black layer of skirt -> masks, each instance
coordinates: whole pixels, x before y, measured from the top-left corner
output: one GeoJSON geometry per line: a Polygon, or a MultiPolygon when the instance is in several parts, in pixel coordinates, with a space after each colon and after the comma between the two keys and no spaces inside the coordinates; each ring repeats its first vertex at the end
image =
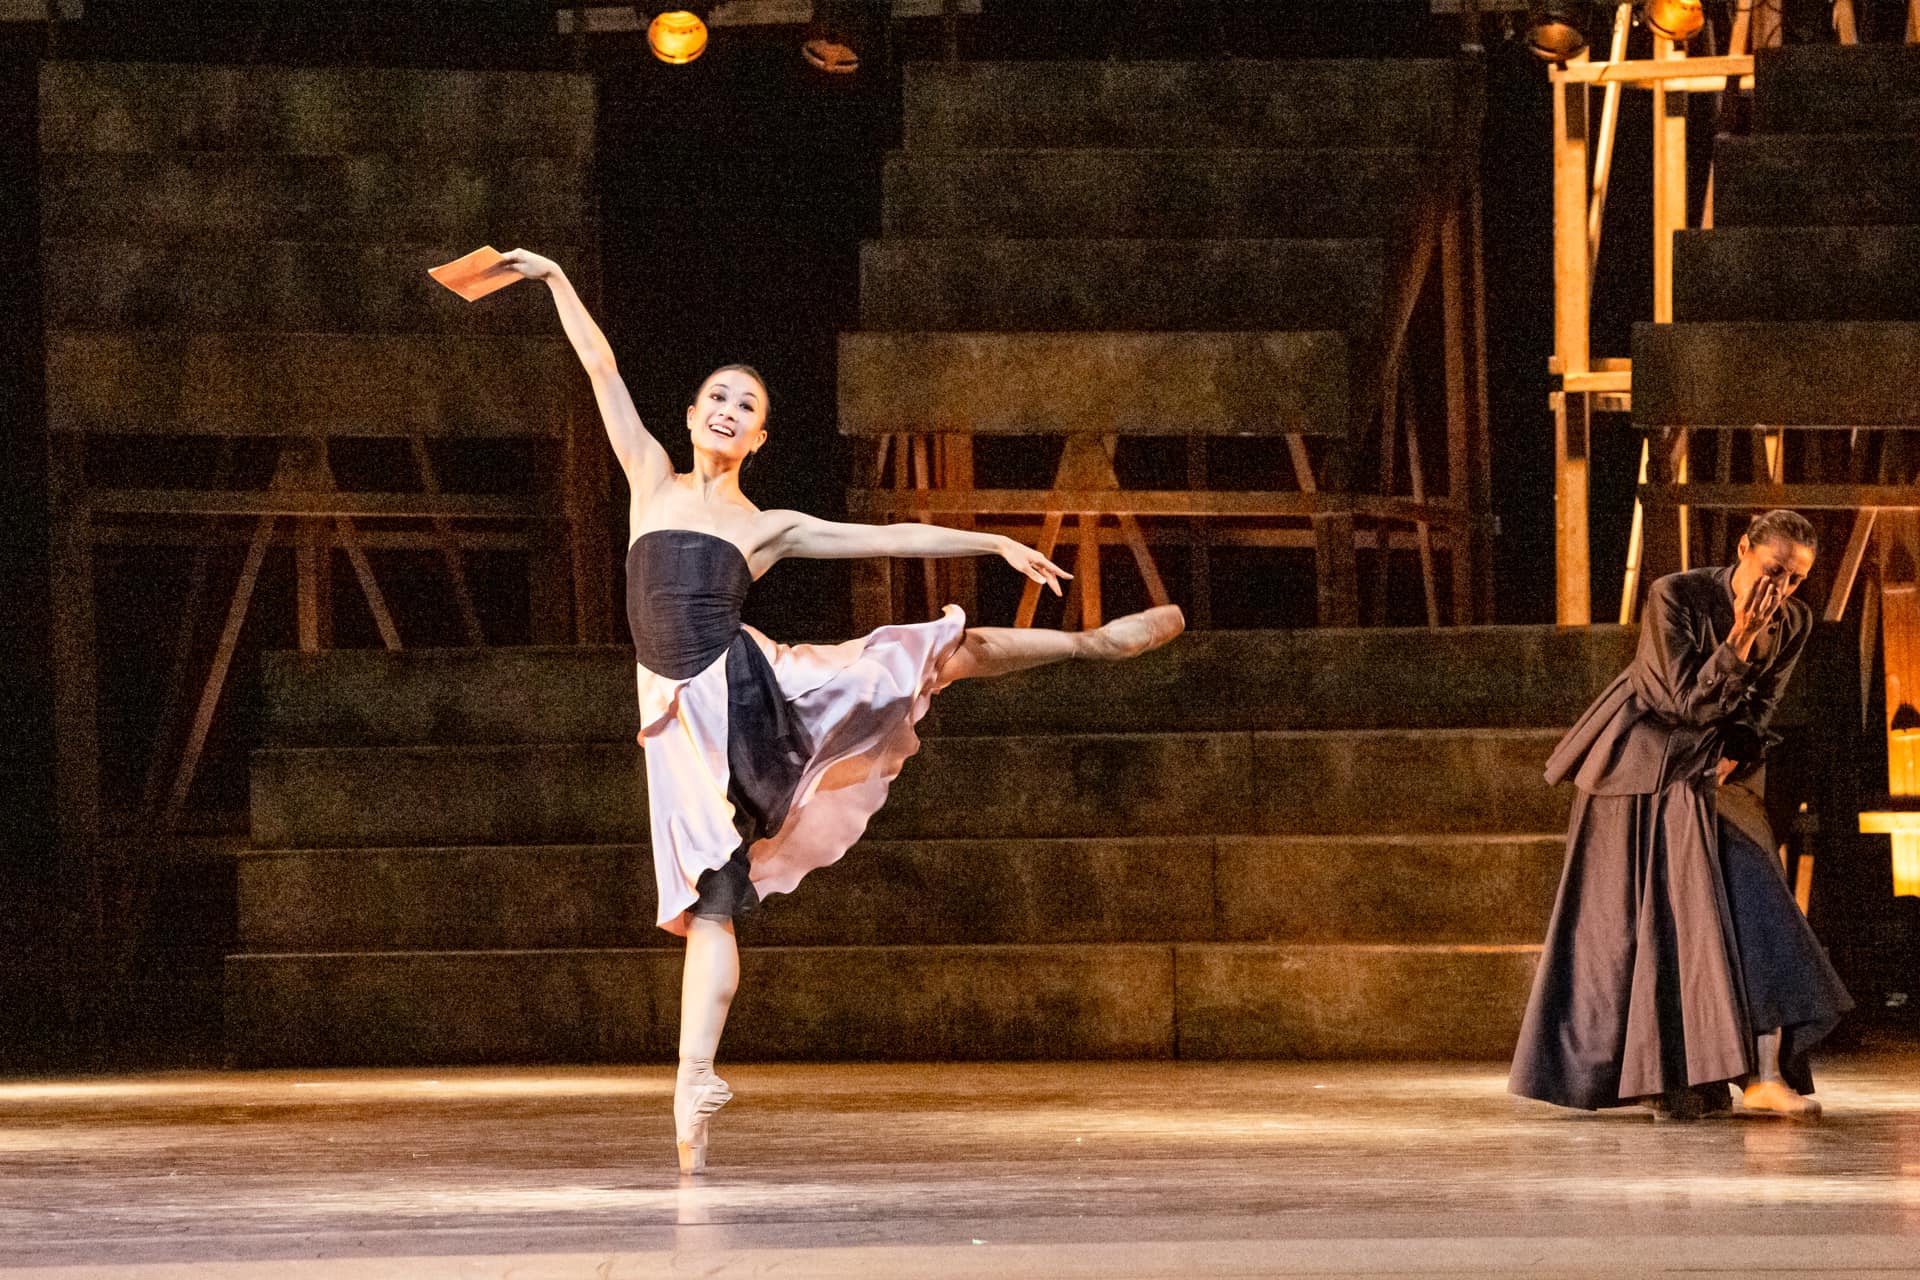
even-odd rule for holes
{"type": "Polygon", "coordinates": [[[1815,1091],[1807,1053],[1833,1030],[1853,1002],[1790,892],[1779,858],[1724,821],[1719,826],[1721,861],[1727,884],[1751,1028],[1757,1035],[1781,1028],[1780,1064],[1782,1077],[1801,1094],[1815,1091]]]}

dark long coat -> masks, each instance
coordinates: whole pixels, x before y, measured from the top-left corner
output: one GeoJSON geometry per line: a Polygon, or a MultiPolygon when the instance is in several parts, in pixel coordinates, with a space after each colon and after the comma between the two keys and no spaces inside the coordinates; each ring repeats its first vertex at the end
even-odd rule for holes
{"type": "Polygon", "coordinates": [[[1580,1109],[1618,1106],[1668,1090],[1735,1079],[1754,1070],[1754,1031],[1754,1014],[1741,961],[1744,947],[1816,953],[1821,973],[1798,985],[1819,987],[1815,1020],[1782,1057],[1788,1082],[1810,1092],[1803,1049],[1832,1025],[1845,995],[1795,910],[1773,859],[1773,884],[1728,870],[1729,849],[1771,860],[1774,846],[1758,802],[1771,717],[1813,626],[1810,610],[1793,598],[1743,662],[1725,641],[1734,623],[1730,568],[1670,574],[1651,587],[1635,661],[1603,692],[1551,754],[1546,777],[1576,784],[1565,870],[1514,1060],[1509,1087],[1518,1094],[1580,1109]],[[1758,886],[1768,895],[1738,923],[1728,886],[1758,886]],[[1725,796],[1727,814],[1715,775],[1722,757],[1738,762],[1725,796]]]}

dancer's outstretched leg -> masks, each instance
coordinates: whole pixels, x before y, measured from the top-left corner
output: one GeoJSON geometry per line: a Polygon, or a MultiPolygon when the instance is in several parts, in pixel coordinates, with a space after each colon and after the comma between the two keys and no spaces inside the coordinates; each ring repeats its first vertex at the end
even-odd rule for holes
{"type": "Polygon", "coordinates": [[[962,679],[991,677],[1070,659],[1124,660],[1163,645],[1184,631],[1185,619],[1179,607],[1168,604],[1116,619],[1091,632],[1070,632],[1034,628],[969,628],[961,645],[939,670],[942,684],[962,679]]]}
{"type": "Polygon", "coordinates": [[[691,919],[685,953],[681,999],[679,1062],[674,1101],[676,1137],[680,1171],[684,1174],[699,1174],[705,1169],[708,1119],[731,1099],[731,1089],[713,1072],[713,1064],[729,1008],[739,982],[738,948],[732,921],[696,916],[691,919]]]}

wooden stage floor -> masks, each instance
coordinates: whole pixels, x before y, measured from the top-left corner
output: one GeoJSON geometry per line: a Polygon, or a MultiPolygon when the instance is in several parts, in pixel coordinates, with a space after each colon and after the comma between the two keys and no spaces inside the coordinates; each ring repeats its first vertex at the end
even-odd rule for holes
{"type": "Polygon", "coordinates": [[[682,1184],[673,1168],[667,1068],[232,1073],[0,1082],[0,1274],[8,1276],[200,1278],[671,1277],[1026,1277],[1371,1276],[1920,1275],[1920,1052],[1849,1056],[1820,1064],[1827,1118],[1810,1124],[1750,1117],[1660,1125],[1643,1113],[1569,1114],[1508,1097],[1501,1065],[1257,1063],[731,1066],[737,1101],[717,1121],[711,1176],[682,1184]]]}

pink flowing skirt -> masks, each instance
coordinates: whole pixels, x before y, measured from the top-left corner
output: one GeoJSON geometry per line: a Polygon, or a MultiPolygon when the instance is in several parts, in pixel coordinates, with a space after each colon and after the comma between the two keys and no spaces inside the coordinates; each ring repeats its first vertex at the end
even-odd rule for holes
{"type": "MultiPolygon", "coordinates": [[[[765,653],[783,696],[793,707],[814,745],[781,831],[750,847],[751,880],[760,898],[793,890],[808,871],[836,862],[859,839],[904,763],[920,746],[915,727],[941,685],[937,673],[961,642],[966,620],[959,607],[948,605],[940,618],[925,623],[883,627],[864,637],[836,645],[780,645],[750,627],[744,629],[765,653]]],[[[701,873],[724,866],[740,843],[729,798],[727,663],[724,653],[696,676],[675,681],[638,666],[638,686],[660,927],[684,935],[701,873]]]]}

